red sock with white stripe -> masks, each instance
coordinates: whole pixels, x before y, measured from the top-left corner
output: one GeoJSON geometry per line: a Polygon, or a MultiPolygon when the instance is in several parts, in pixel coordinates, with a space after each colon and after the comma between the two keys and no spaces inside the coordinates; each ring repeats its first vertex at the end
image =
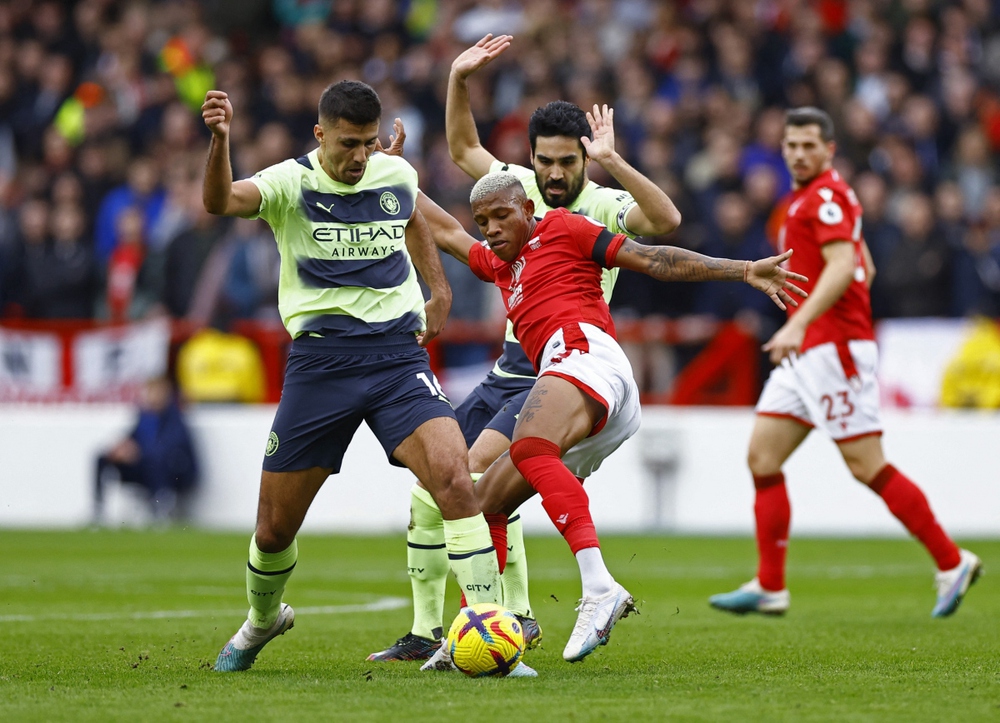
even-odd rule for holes
{"type": "Polygon", "coordinates": [[[780,472],[774,475],[753,477],[756,491],[754,508],[756,523],[756,537],[759,557],[758,580],[763,589],[769,591],[785,590],[785,565],[790,523],[790,506],[783,473],[780,472]]]}
{"type": "Polygon", "coordinates": [[[947,570],[958,566],[961,561],[959,549],[943,530],[937,521],[924,494],[920,488],[890,464],[886,464],[879,472],[870,484],[871,489],[881,496],[892,514],[903,523],[907,530],[922,543],[934,559],[939,570],[947,570]]]}

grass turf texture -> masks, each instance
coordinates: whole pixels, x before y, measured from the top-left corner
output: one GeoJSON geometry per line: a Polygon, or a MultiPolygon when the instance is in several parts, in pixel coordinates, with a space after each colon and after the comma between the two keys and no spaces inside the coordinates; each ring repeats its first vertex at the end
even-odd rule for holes
{"type": "MultiPolygon", "coordinates": [[[[545,633],[543,647],[525,658],[539,673],[537,680],[469,679],[459,674],[421,673],[416,663],[369,663],[364,658],[406,632],[411,620],[403,538],[301,536],[299,564],[284,598],[297,609],[296,628],[269,644],[249,673],[219,674],[209,669],[220,649],[245,618],[243,571],[248,536],[186,532],[0,532],[3,634],[0,649],[0,720],[235,720],[573,720],[1000,720],[1000,569],[1000,541],[966,543],[983,558],[987,572],[952,619],[932,620],[932,565],[918,545],[904,540],[793,540],[788,559],[793,608],[785,618],[737,617],[709,609],[708,595],[732,589],[753,575],[754,547],[751,539],[608,537],[603,541],[608,566],[639,602],[643,614],[620,622],[609,644],[578,665],[565,664],[560,654],[573,625],[579,588],[575,565],[561,538],[528,539],[533,602],[545,633]],[[357,606],[378,602],[391,610],[358,610],[357,606]]],[[[448,611],[457,611],[457,587],[449,582],[448,611]]]]}

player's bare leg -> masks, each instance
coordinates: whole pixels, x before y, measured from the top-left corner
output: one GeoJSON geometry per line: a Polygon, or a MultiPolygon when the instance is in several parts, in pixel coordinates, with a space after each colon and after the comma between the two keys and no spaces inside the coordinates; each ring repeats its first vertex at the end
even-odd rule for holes
{"type": "Polygon", "coordinates": [[[885,460],[880,435],[868,436],[837,444],[854,477],[868,486],[883,499],[890,511],[927,550],[934,559],[938,569],[936,577],[937,602],[932,612],[933,617],[945,617],[956,611],[968,589],[981,573],[982,565],[978,557],[969,551],[959,549],[941,527],[931,509],[925,496],[919,487],[885,460]]]}
{"type": "Polygon", "coordinates": [[[508,450],[511,440],[503,434],[493,429],[484,429],[479,435],[469,451],[469,467],[471,472],[482,474],[503,454],[508,450]]]}
{"type": "Polygon", "coordinates": [[[215,667],[216,671],[229,672],[249,669],[259,653],[268,642],[292,627],[294,623],[294,610],[282,602],[283,591],[297,561],[297,548],[295,537],[315,496],[332,470],[324,468],[312,468],[289,472],[262,472],[255,534],[251,541],[246,575],[248,600],[250,607],[247,621],[220,652],[215,667]]]}
{"type": "Polygon", "coordinates": [[[488,526],[476,500],[468,467],[468,453],[457,422],[451,417],[440,417],[424,422],[394,450],[393,456],[409,468],[432,495],[442,514],[445,539],[451,566],[469,603],[486,602],[502,603],[498,565],[488,526]]]}
{"type": "Polygon", "coordinates": [[[748,464],[755,485],[755,528],[759,560],[757,576],[736,590],[710,597],[709,603],[718,609],[736,613],[759,612],[767,614],[783,614],[789,607],[790,597],[785,585],[784,575],[791,511],[782,469],[784,463],[809,434],[811,428],[791,418],[758,415],[751,436],[748,454],[748,464]]]}

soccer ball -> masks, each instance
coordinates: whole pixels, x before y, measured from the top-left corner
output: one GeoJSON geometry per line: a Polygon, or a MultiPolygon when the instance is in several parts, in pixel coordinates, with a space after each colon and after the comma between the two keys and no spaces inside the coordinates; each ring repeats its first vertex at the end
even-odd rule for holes
{"type": "Polygon", "coordinates": [[[462,608],[449,630],[446,643],[454,665],[465,674],[472,677],[507,676],[520,661],[524,646],[522,625],[513,612],[491,603],[481,603],[462,608]]]}

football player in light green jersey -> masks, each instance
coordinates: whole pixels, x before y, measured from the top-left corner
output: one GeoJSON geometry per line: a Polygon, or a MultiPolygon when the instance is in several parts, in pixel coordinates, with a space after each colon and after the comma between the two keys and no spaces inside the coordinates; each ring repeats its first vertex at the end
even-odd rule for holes
{"type": "MultiPolygon", "coordinates": [[[[556,100],[535,111],[528,126],[532,168],[502,162],[481,145],[471,110],[467,78],[509,48],[511,36],[488,36],[458,56],[452,64],[446,107],[446,129],[451,158],[476,181],[491,171],[505,170],[518,176],[539,217],[560,206],[599,220],[612,232],[635,236],[669,234],[680,224],[680,214],[667,194],[628,163],[614,150],[613,109],[595,107],[589,115],[571,103],[556,100]],[[606,188],[588,179],[587,168],[595,160],[621,184],[622,189],[606,188]]],[[[414,597],[414,621],[410,632],[391,646],[368,657],[372,660],[419,660],[435,654],[442,622],[446,576],[440,526],[440,513],[418,481],[411,491],[411,521],[408,531],[408,569],[414,597]]],[[[470,468],[476,478],[509,447],[517,412],[535,380],[534,371],[508,324],[503,354],[485,380],[456,410],[470,450],[470,468]]],[[[503,577],[504,605],[521,617],[528,646],[536,645],[542,635],[530,606],[520,515],[514,515],[508,527],[508,558],[503,577]]],[[[434,216],[443,211],[421,194],[418,202],[434,232],[434,216]]],[[[619,271],[615,268],[605,270],[602,285],[609,300],[619,271]]]]}
{"type": "Polygon", "coordinates": [[[321,97],[314,132],[319,147],[307,155],[265,169],[252,178],[233,182],[229,153],[229,132],[233,109],[225,92],[210,90],[201,111],[212,136],[203,191],[205,209],[216,214],[266,219],[274,232],[281,255],[279,308],[292,340],[282,394],[264,456],[256,527],[246,572],[249,618],[219,653],[216,671],[247,670],[266,643],[293,627],[294,613],[281,597],[297,560],[296,534],[315,495],[328,476],[339,472],[345,450],[362,419],[374,431],[391,463],[410,468],[440,507],[449,563],[467,597],[476,602],[500,602],[500,586],[497,559],[486,522],[476,501],[468,468],[467,449],[452,408],[431,371],[425,345],[443,326],[452,300],[438,254],[416,205],[417,175],[404,159],[375,153],[382,106],[373,88],[353,80],[328,86],[321,97]],[[431,299],[424,305],[414,265],[431,289],[431,299]]]}

